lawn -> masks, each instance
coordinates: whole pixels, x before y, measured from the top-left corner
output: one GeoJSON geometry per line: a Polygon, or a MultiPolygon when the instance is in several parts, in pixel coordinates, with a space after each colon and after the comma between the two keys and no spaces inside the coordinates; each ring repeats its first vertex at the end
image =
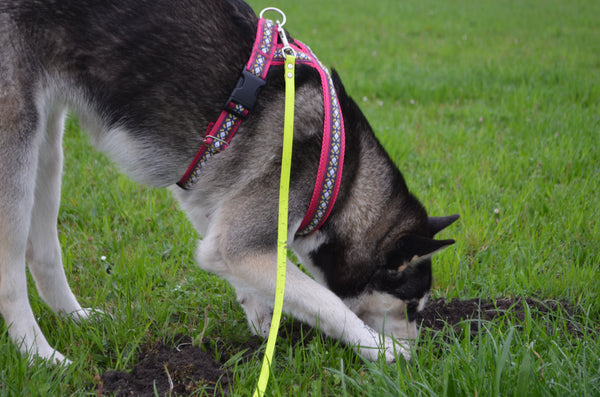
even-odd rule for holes
{"type": "MultiPolygon", "coordinates": [[[[255,0],[250,3],[256,11],[273,4],[287,12],[287,30],[311,47],[325,64],[334,66],[416,195],[432,215],[461,214],[461,219],[441,236],[456,239],[456,244],[435,256],[433,298],[488,299],[524,297],[560,303],[545,313],[526,305],[523,319],[509,313],[492,321],[480,320],[472,333],[472,321],[421,333],[413,363],[365,362],[350,350],[314,332],[292,337],[283,332],[278,342],[269,393],[273,395],[356,395],[497,396],[600,395],[600,167],[600,1],[508,0],[453,1],[423,0],[418,2],[338,0],[279,3],[255,0]]],[[[184,334],[229,369],[229,394],[250,395],[259,375],[261,351],[243,351],[254,343],[231,287],[225,282],[196,268],[193,257],[196,234],[167,191],[142,188],[123,176],[103,155],[91,149],[76,120],[70,119],[65,140],[65,172],[59,228],[65,266],[73,290],[84,306],[97,308],[112,315],[79,325],[56,316],[43,304],[30,282],[31,303],[48,340],[75,362],[67,368],[28,364],[9,341],[4,323],[0,321],[0,396],[95,395],[100,376],[107,370],[131,370],[142,347],[184,334]]],[[[211,385],[198,384],[190,388],[200,395],[213,395],[211,385]]]]}

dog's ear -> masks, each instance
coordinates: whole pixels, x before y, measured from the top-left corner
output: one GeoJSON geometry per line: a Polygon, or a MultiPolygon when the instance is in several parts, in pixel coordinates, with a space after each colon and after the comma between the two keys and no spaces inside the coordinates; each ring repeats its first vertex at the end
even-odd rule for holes
{"type": "Polygon", "coordinates": [[[429,228],[429,232],[432,237],[456,221],[460,216],[459,214],[449,215],[451,216],[439,217],[428,217],[429,228]]]}
{"type": "Polygon", "coordinates": [[[445,247],[455,243],[455,240],[450,239],[444,240],[437,240],[416,235],[407,235],[398,240],[398,247],[412,258],[412,257],[416,256],[420,257],[430,255],[439,250],[445,247]]]}
{"type": "Polygon", "coordinates": [[[377,269],[374,274],[371,283],[374,289],[389,293],[401,299],[405,300],[423,297],[431,287],[432,278],[431,261],[430,256],[435,252],[454,243],[454,240],[439,240],[412,234],[401,237],[396,243],[396,247],[386,256],[386,262],[384,266],[377,269]]]}
{"type": "Polygon", "coordinates": [[[411,234],[401,237],[396,243],[395,249],[386,255],[385,268],[391,269],[395,269],[412,262],[417,257],[423,257],[428,256],[441,249],[454,243],[456,241],[451,239],[445,240],[436,240],[431,238],[411,234]]]}

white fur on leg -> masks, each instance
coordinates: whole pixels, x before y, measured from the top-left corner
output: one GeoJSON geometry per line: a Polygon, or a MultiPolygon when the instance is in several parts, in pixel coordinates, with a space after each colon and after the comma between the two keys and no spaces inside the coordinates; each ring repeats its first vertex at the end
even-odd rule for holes
{"type": "Polygon", "coordinates": [[[22,353],[27,355],[31,358],[38,356],[52,362],[63,363],[69,362],[63,355],[51,347],[42,333],[35,319],[28,299],[25,273],[24,258],[20,260],[11,260],[4,262],[7,257],[0,249],[0,310],[8,327],[9,334],[14,343],[18,344],[22,353]]]}
{"type": "Polygon", "coordinates": [[[238,297],[238,301],[241,305],[245,312],[248,324],[252,333],[263,338],[267,338],[269,335],[272,320],[273,302],[267,302],[267,299],[261,296],[261,294],[246,286],[240,285],[234,285],[238,297]]]}
{"type": "MultiPolygon", "coordinates": [[[[401,342],[397,344],[392,338],[385,338],[362,321],[355,313],[351,311],[337,295],[302,272],[292,263],[288,261],[286,276],[286,286],[283,310],[295,318],[315,327],[318,323],[322,332],[355,347],[359,353],[369,360],[376,360],[381,353],[389,363],[396,359],[394,352],[401,354],[406,358],[410,358],[410,350],[408,345],[401,342]]],[[[214,235],[204,239],[199,245],[197,254],[199,264],[205,269],[216,273],[228,280],[235,286],[243,286],[238,296],[248,299],[248,293],[254,289],[257,301],[247,300],[245,310],[251,314],[250,324],[261,321],[252,312],[264,314],[267,306],[263,302],[271,302],[274,298],[276,271],[275,255],[265,254],[251,254],[235,261],[231,259],[227,260],[219,253],[219,239],[214,235]]]]}
{"type": "Polygon", "coordinates": [[[46,130],[39,148],[39,157],[36,177],[34,203],[29,231],[27,251],[27,262],[39,293],[43,300],[57,313],[68,315],[74,313],[78,319],[87,318],[88,312],[81,308],[70,288],[63,267],[56,225],[60,202],[62,162],[62,140],[65,112],[65,108],[58,106],[48,106],[48,112],[45,116],[46,130]]]}

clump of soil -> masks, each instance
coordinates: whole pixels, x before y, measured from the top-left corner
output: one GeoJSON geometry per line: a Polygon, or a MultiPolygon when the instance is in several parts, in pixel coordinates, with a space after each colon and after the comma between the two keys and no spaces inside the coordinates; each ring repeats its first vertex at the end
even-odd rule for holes
{"type": "Polygon", "coordinates": [[[187,395],[201,387],[210,392],[226,390],[229,381],[227,371],[207,353],[199,347],[193,346],[190,337],[185,337],[171,344],[160,343],[146,346],[140,354],[139,359],[130,372],[124,371],[107,371],[101,377],[97,391],[98,395],[107,394],[121,397],[130,396],[156,396],[155,391],[160,395],[170,394],[177,395],[187,395]]]}
{"type": "MultiPolygon", "coordinates": [[[[422,327],[431,329],[435,331],[440,331],[444,329],[445,324],[453,325],[455,329],[460,328],[460,324],[467,320],[473,320],[492,321],[509,314],[518,322],[524,322],[527,314],[526,305],[530,310],[532,318],[539,318],[543,316],[553,317],[561,313],[569,318],[574,317],[574,310],[566,304],[562,304],[556,301],[540,301],[529,298],[499,298],[495,300],[485,300],[481,299],[461,300],[455,298],[449,301],[439,299],[429,302],[423,311],[418,314],[417,323],[422,327]]],[[[581,331],[575,322],[568,321],[566,331],[578,337],[581,331]]],[[[479,321],[469,321],[472,334],[479,332],[479,321]]]]}
{"type": "MultiPolygon", "coordinates": [[[[180,337],[171,343],[154,343],[143,348],[138,361],[130,371],[108,371],[101,376],[96,391],[99,396],[105,394],[119,396],[151,396],[168,394],[173,395],[187,395],[200,388],[214,395],[228,394],[229,372],[208,353],[200,347],[193,346],[189,337],[180,337]]],[[[464,320],[477,320],[492,321],[509,313],[518,321],[524,321],[526,316],[526,306],[530,307],[532,317],[553,316],[561,313],[573,318],[573,309],[554,301],[541,302],[531,299],[514,299],[502,298],[494,300],[485,300],[477,299],[465,300],[453,299],[449,301],[442,299],[430,301],[425,309],[417,316],[417,324],[435,332],[442,331],[447,324],[460,328],[464,320]]],[[[315,330],[297,322],[286,322],[280,332],[280,343],[295,343],[315,337],[315,330]]],[[[257,337],[241,345],[237,351],[246,351],[241,359],[245,361],[251,359],[262,344],[257,337]]],[[[225,359],[236,353],[226,351],[228,345],[221,341],[210,341],[204,346],[214,346],[225,359]]],[[[578,336],[580,332],[575,323],[569,322],[566,331],[578,336]]],[[[471,333],[479,333],[479,321],[470,321],[471,333]]]]}

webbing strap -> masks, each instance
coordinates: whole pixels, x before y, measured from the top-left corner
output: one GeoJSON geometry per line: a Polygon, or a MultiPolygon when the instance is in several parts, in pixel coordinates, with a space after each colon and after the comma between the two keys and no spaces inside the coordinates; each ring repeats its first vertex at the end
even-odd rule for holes
{"type": "Polygon", "coordinates": [[[262,397],[265,392],[269,379],[273,355],[281,319],[285,289],[286,268],[287,260],[288,215],[289,190],[291,166],[294,120],[294,102],[295,86],[294,82],[295,70],[295,56],[287,53],[284,67],[285,79],[285,111],[283,145],[279,197],[278,226],[277,253],[277,271],[274,307],[270,330],[258,383],[254,393],[254,397],[262,397]]]}

